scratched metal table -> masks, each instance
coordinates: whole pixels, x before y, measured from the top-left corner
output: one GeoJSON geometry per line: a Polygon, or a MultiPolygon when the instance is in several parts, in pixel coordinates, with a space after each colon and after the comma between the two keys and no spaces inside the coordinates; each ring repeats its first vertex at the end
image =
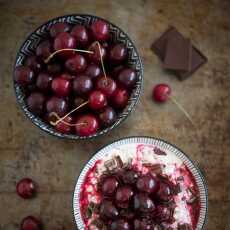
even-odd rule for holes
{"type": "Polygon", "coordinates": [[[18,230],[21,219],[27,215],[35,215],[41,217],[47,230],[75,229],[72,214],[72,195],[77,176],[85,163],[97,149],[110,142],[121,137],[133,135],[147,135],[162,138],[176,145],[185,151],[192,159],[198,163],[205,173],[209,188],[209,215],[208,230],[230,230],[230,224],[230,117],[230,14],[230,2],[226,0],[192,0],[188,1],[178,0],[164,0],[160,1],[152,0],[100,0],[96,1],[64,0],[19,0],[0,0],[0,110],[0,205],[1,209],[0,222],[0,230],[18,230]],[[12,83],[12,68],[17,50],[27,35],[42,23],[51,18],[69,13],[82,13],[95,14],[105,18],[118,25],[128,33],[135,43],[143,59],[145,69],[144,76],[144,89],[140,102],[135,111],[121,126],[107,135],[94,140],[88,143],[60,140],[43,132],[33,125],[24,115],[16,103],[12,83]],[[178,81],[176,77],[164,72],[157,57],[150,51],[150,45],[169,25],[173,25],[185,35],[191,38],[193,42],[209,59],[208,63],[187,80],[182,82],[178,81]],[[183,105],[193,118],[196,124],[196,128],[192,127],[181,112],[171,103],[160,105],[154,104],[151,99],[152,86],[160,82],[170,83],[174,96],[183,105]],[[39,185],[39,192],[35,199],[26,201],[19,198],[15,192],[15,183],[24,176],[33,178],[39,185]]]}

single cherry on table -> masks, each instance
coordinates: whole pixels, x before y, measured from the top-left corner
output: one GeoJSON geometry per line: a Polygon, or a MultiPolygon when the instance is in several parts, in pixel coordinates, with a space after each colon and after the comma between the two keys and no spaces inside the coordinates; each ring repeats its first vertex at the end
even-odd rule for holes
{"type": "Polygon", "coordinates": [[[16,188],[17,194],[21,197],[25,199],[29,199],[35,196],[36,192],[36,186],[35,182],[32,179],[28,178],[24,178],[22,179],[17,183],[16,188]]]}
{"type": "Polygon", "coordinates": [[[41,220],[40,220],[37,218],[33,216],[29,216],[25,217],[22,221],[20,226],[20,230],[42,230],[42,224],[41,220]]]}

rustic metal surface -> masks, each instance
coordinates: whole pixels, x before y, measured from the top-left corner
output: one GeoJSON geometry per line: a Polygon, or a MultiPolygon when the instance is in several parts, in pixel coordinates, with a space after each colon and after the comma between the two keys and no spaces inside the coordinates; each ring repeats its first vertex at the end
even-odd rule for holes
{"type": "Polygon", "coordinates": [[[33,0],[29,1],[21,0],[4,1],[0,0],[0,74],[1,78],[0,85],[0,203],[1,210],[0,221],[0,229],[9,230],[17,230],[22,217],[30,214],[40,216],[48,230],[74,229],[72,213],[72,194],[76,179],[83,165],[98,148],[120,137],[132,135],[148,135],[162,138],[178,146],[202,167],[205,173],[209,188],[209,215],[208,230],[230,230],[230,153],[230,90],[230,2],[226,0],[192,0],[188,1],[178,0],[165,0],[161,1],[151,0],[100,0],[95,1],[89,0],[33,0]],[[16,103],[13,88],[11,72],[17,50],[27,34],[48,19],[61,15],[72,13],[84,13],[95,14],[105,18],[120,26],[123,30],[127,32],[135,43],[143,59],[145,69],[144,80],[144,91],[141,100],[133,114],[118,128],[106,136],[94,140],[89,143],[61,140],[44,133],[33,125],[24,115],[16,103]],[[163,72],[159,61],[149,48],[151,44],[171,23],[183,34],[190,37],[195,45],[203,51],[209,59],[208,63],[187,80],[181,83],[173,75],[163,72]],[[151,94],[152,86],[159,82],[166,82],[171,85],[174,95],[192,116],[197,128],[193,128],[183,115],[172,103],[158,106],[151,101],[151,94]],[[39,193],[35,199],[26,201],[18,197],[15,192],[15,185],[18,180],[25,176],[33,178],[39,185],[39,193]]]}

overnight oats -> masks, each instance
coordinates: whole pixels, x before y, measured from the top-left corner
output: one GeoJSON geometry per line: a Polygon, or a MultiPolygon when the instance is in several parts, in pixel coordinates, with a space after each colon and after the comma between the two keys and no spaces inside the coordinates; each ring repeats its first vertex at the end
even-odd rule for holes
{"type": "Polygon", "coordinates": [[[195,178],[189,169],[179,157],[175,154],[168,150],[164,150],[158,146],[151,144],[131,144],[111,149],[109,153],[98,159],[89,167],[81,184],[79,195],[79,212],[84,225],[81,229],[90,230],[151,230],[190,230],[201,229],[197,227],[200,215],[201,203],[199,189],[195,178]]]}

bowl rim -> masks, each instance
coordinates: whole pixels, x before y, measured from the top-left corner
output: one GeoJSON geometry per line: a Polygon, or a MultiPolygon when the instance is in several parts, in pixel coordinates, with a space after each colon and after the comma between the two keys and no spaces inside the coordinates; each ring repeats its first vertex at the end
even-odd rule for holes
{"type": "Polygon", "coordinates": [[[138,136],[132,135],[134,136],[128,136],[124,137],[114,140],[110,141],[109,143],[104,145],[94,152],[84,165],[82,167],[76,180],[72,196],[72,211],[74,222],[78,230],[79,228],[76,217],[75,205],[77,201],[76,194],[77,196],[78,190],[78,183],[80,178],[83,174],[83,172],[88,163],[93,160],[94,157],[102,150],[110,146],[125,140],[136,139],[138,138],[143,139],[155,140],[172,147],[184,155],[187,159],[192,165],[195,169],[198,174],[200,179],[201,179],[205,194],[205,213],[204,218],[201,229],[197,229],[197,230],[201,230],[205,229],[206,226],[208,221],[208,205],[209,207],[208,198],[208,188],[206,180],[204,175],[199,167],[198,163],[197,163],[191,159],[191,157],[174,144],[172,144],[168,141],[161,138],[153,137],[154,136],[142,135],[138,136]]]}
{"type": "Polygon", "coordinates": [[[134,43],[131,39],[127,33],[126,33],[118,26],[106,19],[92,14],[68,14],[60,16],[48,20],[43,23],[28,34],[18,49],[14,63],[13,68],[12,74],[13,78],[13,85],[14,91],[16,98],[17,103],[25,116],[37,127],[44,132],[61,139],[74,140],[85,140],[94,139],[98,137],[102,136],[108,133],[114,129],[120,126],[131,114],[135,109],[137,104],[140,100],[141,92],[142,94],[144,80],[143,77],[144,73],[144,69],[142,59],[134,43]],[[117,28],[120,32],[124,34],[126,38],[131,43],[133,51],[137,54],[137,58],[140,65],[139,81],[139,85],[132,91],[131,96],[134,92],[136,96],[135,100],[133,97],[132,103],[127,105],[125,108],[127,111],[124,115],[124,110],[120,115],[115,123],[110,126],[103,129],[92,135],[88,136],[81,136],[73,134],[63,134],[47,126],[47,124],[40,119],[40,118],[29,111],[26,106],[21,103],[19,99],[21,92],[17,92],[18,84],[15,83],[14,78],[14,70],[17,65],[17,62],[20,56],[21,51],[26,43],[30,38],[34,34],[40,29],[45,26],[46,28],[51,23],[58,20],[63,19],[70,17],[89,17],[98,20],[102,20],[104,21],[113,27],[117,28]]]}

